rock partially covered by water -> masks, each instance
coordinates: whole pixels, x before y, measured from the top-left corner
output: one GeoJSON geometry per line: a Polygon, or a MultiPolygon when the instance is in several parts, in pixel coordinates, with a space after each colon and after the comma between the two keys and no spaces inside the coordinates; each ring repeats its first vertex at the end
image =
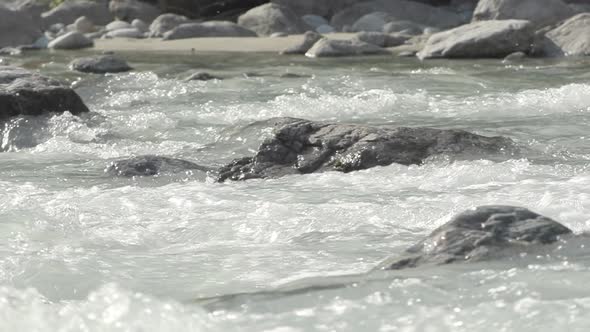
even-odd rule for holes
{"type": "Polygon", "coordinates": [[[497,21],[486,21],[476,22],[458,27],[454,29],[434,34],[428,40],[424,48],[418,53],[418,57],[422,59],[431,58],[501,58],[515,52],[523,52],[527,53],[530,50],[535,38],[534,28],[529,21],[521,20],[499,20],[497,21]]]}
{"type": "Polygon", "coordinates": [[[553,24],[569,17],[575,14],[574,10],[567,5],[564,1],[560,0],[480,0],[473,14],[473,21],[490,20],[504,20],[511,19],[528,20],[534,25],[540,27],[553,24]]]}
{"type": "Polygon", "coordinates": [[[513,150],[514,146],[512,140],[502,137],[487,137],[460,130],[445,130],[419,127],[415,128],[399,127],[395,128],[340,124],[328,124],[293,118],[276,118],[269,122],[277,129],[273,137],[264,141],[254,156],[235,160],[219,170],[218,180],[244,180],[254,178],[275,178],[291,174],[303,174],[316,172],[333,171],[348,172],[396,163],[404,165],[421,164],[430,156],[444,154],[465,154],[471,156],[477,156],[502,153],[513,150]]]}
{"type": "Polygon", "coordinates": [[[380,264],[378,269],[386,269],[393,270],[417,267],[424,265],[441,265],[455,263],[479,261],[497,258],[511,248],[523,248],[535,245],[551,244],[558,240],[560,236],[573,233],[570,229],[555,221],[524,208],[509,206],[482,206],[458,215],[446,224],[432,232],[427,238],[408,249],[404,256],[390,259],[380,264]]]}
{"type": "Polygon", "coordinates": [[[545,52],[547,55],[568,56],[586,56],[590,55],[590,13],[583,13],[572,17],[556,28],[550,31],[546,35],[545,44],[545,52]]]}
{"type": "Polygon", "coordinates": [[[178,173],[194,170],[206,172],[212,169],[185,160],[159,156],[151,155],[143,155],[124,160],[114,161],[106,168],[105,172],[110,175],[123,177],[146,176],[152,176],[160,174],[169,173],[169,174],[178,173]]]}
{"type": "Polygon", "coordinates": [[[209,22],[197,23],[188,23],[182,24],[163,34],[163,40],[169,40],[204,37],[257,37],[256,33],[250,30],[228,21],[207,21],[209,22]]]}
{"type": "Polygon", "coordinates": [[[76,115],[89,111],[85,104],[74,90],[66,86],[55,80],[17,67],[4,66],[0,66],[0,121],[5,120],[10,117],[20,115],[31,115],[36,116],[48,113],[62,113],[68,111],[73,114],[76,115]]]}
{"type": "Polygon", "coordinates": [[[128,71],[132,69],[125,60],[117,56],[110,54],[105,54],[107,55],[102,55],[85,57],[76,59],[71,62],[69,66],[73,70],[81,72],[102,74],[107,73],[115,73],[124,72],[128,71]]]}
{"type": "Polygon", "coordinates": [[[335,40],[324,38],[322,38],[314,44],[314,46],[305,53],[306,56],[311,57],[327,57],[346,56],[369,55],[389,54],[388,51],[376,45],[367,43],[358,39],[344,40],[335,40]]]}
{"type": "Polygon", "coordinates": [[[48,47],[56,49],[79,49],[91,47],[94,45],[94,42],[83,34],[77,31],[73,31],[65,34],[49,42],[48,47]]]}
{"type": "Polygon", "coordinates": [[[301,42],[280,52],[283,54],[305,54],[308,50],[312,48],[314,44],[323,37],[318,33],[313,31],[307,31],[303,36],[303,38],[301,42]]]}
{"type": "Polygon", "coordinates": [[[221,80],[224,78],[210,74],[206,72],[195,72],[191,74],[184,80],[187,81],[202,81],[217,80],[221,80]]]}
{"type": "Polygon", "coordinates": [[[307,26],[302,19],[287,7],[272,3],[268,3],[254,8],[241,15],[238,20],[238,24],[249,29],[254,31],[259,34],[268,36],[277,32],[283,32],[289,34],[297,34],[302,33],[307,30],[307,26]]]}

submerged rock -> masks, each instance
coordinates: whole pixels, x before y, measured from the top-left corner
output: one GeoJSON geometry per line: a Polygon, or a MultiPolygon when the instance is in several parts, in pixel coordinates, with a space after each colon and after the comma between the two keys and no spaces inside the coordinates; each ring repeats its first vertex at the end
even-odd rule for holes
{"type": "Polygon", "coordinates": [[[168,40],[205,37],[257,37],[256,33],[250,30],[228,21],[208,21],[210,22],[196,23],[188,23],[182,24],[163,34],[163,39],[168,40]]]}
{"type": "Polygon", "coordinates": [[[535,213],[525,208],[509,206],[482,206],[468,211],[464,212],[431,233],[427,238],[406,250],[405,255],[389,259],[379,265],[376,269],[394,270],[417,267],[424,265],[441,265],[455,263],[479,261],[497,258],[507,249],[516,248],[524,248],[534,245],[550,244],[556,242],[560,236],[573,233],[570,229],[553,220],[535,213]]]}
{"type": "Polygon", "coordinates": [[[223,78],[213,75],[210,74],[206,72],[196,72],[194,73],[193,73],[184,80],[187,81],[199,81],[218,80],[222,80],[223,78]]]}
{"type": "Polygon", "coordinates": [[[335,40],[324,38],[322,38],[314,44],[315,45],[304,54],[309,57],[329,57],[344,56],[367,55],[389,54],[389,52],[381,47],[357,39],[347,40],[335,40]]]}
{"type": "Polygon", "coordinates": [[[501,58],[515,52],[527,52],[530,50],[535,38],[533,26],[528,21],[522,20],[500,20],[496,21],[486,21],[476,22],[458,27],[454,29],[434,34],[428,39],[424,48],[418,53],[418,57],[422,59],[433,58],[501,58]]]}
{"type": "Polygon", "coordinates": [[[105,170],[106,173],[110,175],[123,177],[146,176],[152,176],[165,173],[179,173],[194,170],[206,172],[212,169],[185,160],[159,156],[151,155],[144,155],[126,159],[112,162],[105,170]]]}
{"type": "Polygon", "coordinates": [[[308,50],[312,48],[314,44],[322,38],[322,37],[319,33],[311,31],[307,31],[303,36],[303,40],[299,43],[282,51],[281,50],[281,54],[305,54],[308,50]]]}
{"type": "Polygon", "coordinates": [[[60,36],[53,40],[49,42],[48,47],[56,49],[79,49],[91,47],[94,45],[94,42],[83,34],[77,31],[73,31],[60,36]]]}
{"type": "Polygon", "coordinates": [[[99,74],[124,72],[128,71],[132,69],[125,60],[121,58],[111,54],[105,54],[107,55],[102,55],[85,57],[76,59],[71,62],[69,66],[72,70],[88,73],[95,73],[99,74]]]}
{"type": "Polygon", "coordinates": [[[548,32],[545,36],[545,54],[555,56],[586,56],[590,55],[590,13],[583,13],[572,17],[556,28],[548,32]]]}
{"type": "Polygon", "coordinates": [[[458,154],[485,155],[503,153],[515,147],[510,139],[502,137],[487,137],[460,130],[445,130],[419,127],[415,128],[398,127],[394,128],[339,124],[328,124],[293,118],[276,118],[269,122],[277,129],[273,137],[264,141],[254,156],[235,160],[219,170],[218,180],[245,180],[253,178],[275,178],[291,174],[303,174],[316,172],[333,171],[348,172],[396,163],[404,165],[421,164],[430,156],[442,154],[458,154]]]}
{"type": "Polygon", "coordinates": [[[31,115],[35,116],[50,113],[62,113],[68,111],[73,114],[76,115],[89,111],[77,93],[72,89],[53,79],[16,67],[4,66],[0,66],[0,120],[5,120],[10,117],[20,115],[31,115]]]}

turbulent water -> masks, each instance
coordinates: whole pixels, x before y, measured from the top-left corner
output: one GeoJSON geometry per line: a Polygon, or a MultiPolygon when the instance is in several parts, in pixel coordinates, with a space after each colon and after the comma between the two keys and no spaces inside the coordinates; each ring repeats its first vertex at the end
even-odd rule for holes
{"type": "Polygon", "coordinates": [[[74,53],[40,53],[2,61],[35,69],[71,83],[92,111],[79,118],[66,114],[40,118],[17,118],[4,125],[1,135],[0,178],[0,331],[564,331],[586,331],[590,323],[590,291],[586,283],[590,276],[590,238],[585,237],[535,252],[493,262],[365,274],[384,259],[399,253],[466,208],[488,204],[520,205],[557,220],[581,234],[590,228],[590,59],[532,60],[504,65],[499,61],[428,61],[384,57],[322,60],[264,55],[126,55],[135,72],[106,76],[71,73],[66,66],[74,53]],[[394,165],[350,173],[326,173],[233,183],[216,184],[207,174],[197,172],[146,178],[111,178],[103,172],[111,161],[134,155],[155,154],[181,158],[214,167],[238,157],[251,155],[271,130],[264,120],[278,115],[345,123],[460,128],[486,135],[503,135],[515,140],[523,153],[505,160],[435,158],[420,166],[394,165]],[[190,70],[203,70],[222,76],[224,80],[184,82],[190,70]]]}

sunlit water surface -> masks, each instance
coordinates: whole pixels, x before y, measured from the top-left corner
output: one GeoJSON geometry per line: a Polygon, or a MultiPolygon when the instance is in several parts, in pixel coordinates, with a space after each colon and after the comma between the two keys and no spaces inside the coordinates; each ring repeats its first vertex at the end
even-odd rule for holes
{"type": "Polygon", "coordinates": [[[580,234],[590,229],[590,60],[548,61],[531,60],[506,65],[498,61],[420,61],[387,57],[319,60],[267,55],[127,55],[135,72],[102,76],[68,72],[66,64],[79,53],[44,53],[2,60],[61,78],[76,88],[92,112],[79,118],[66,114],[44,118],[17,118],[5,124],[1,134],[0,177],[0,331],[538,331],[586,331],[590,323],[590,254],[586,237],[501,261],[377,274],[364,274],[386,257],[397,254],[464,209],[485,204],[512,204],[526,207],[560,221],[580,234]],[[103,170],[113,160],[134,155],[155,154],[182,158],[213,167],[253,152],[271,130],[264,120],[278,116],[363,124],[460,128],[487,135],[503,135],[514,139],[524,152],[513,159],[456,161],[445,157],[432,159],[422,166],[391,165],[348,174],[328,173],[219,184],[205,174],[190,173],[121,180],[107,176],[103,170]],[[191,70],[204,70],[225,78],[206,82],[184,82],[191,70]],[[288,72],[300,77],[281,77],[288,72]]]}

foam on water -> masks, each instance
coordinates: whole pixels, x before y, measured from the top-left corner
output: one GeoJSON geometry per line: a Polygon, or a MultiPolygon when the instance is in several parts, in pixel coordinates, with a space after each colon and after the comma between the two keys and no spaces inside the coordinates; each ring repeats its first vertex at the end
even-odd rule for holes
{"type": "Polygon", "coordinates": [[[585,329],[590,295],[584,287],[590,264],[587,238],[494,262],[375,275],[364,274],[387,257],[398,254],[456,214],[477,205],[504,204],[524,206],[559,221],[580,234],[590,229],[590,181],[588,137],[590,114],[590,87],[577,62],[553,65],[524,64],[515,68],[476,62],[390,64],[391,59],[372,62],[341,62],[284,64],[284,60],[251,58],[263,76],[242,75],[253,68],[235,63],[221,69],[225,79],[205,82],[178,81],[184,67],[164,68],[136,57],[139,72],[102,76],[63,74],[59,60],[43,69],[71,80],[93,112],[78,118],[68,113],[41,118],[14,118],[3,128],[0,161],[0,272],[0,331],[199,331],[203,330],[284,331],[334,330],[351,331],[473,331],[585,329]],[[126,179],[110,179],[103,170],[113,159],[142,154],[161,154],[213,165],[252,153],[272,129],[263,121],[276,116],[290,116],[317,120],[379,125],[428,126],[465,129],[488,135],[505,135],[515,140],[523,153],[496,159],[455,160],[441,156],[418,166],[391,165],[345,174],[333,172],[244,182],[217,184],[203,174],[126,179]],[[293,67],[312,76],[281,80],[276,71],[293,67]],[[566,83],[556,73],[568,74],[566,83]]]}

